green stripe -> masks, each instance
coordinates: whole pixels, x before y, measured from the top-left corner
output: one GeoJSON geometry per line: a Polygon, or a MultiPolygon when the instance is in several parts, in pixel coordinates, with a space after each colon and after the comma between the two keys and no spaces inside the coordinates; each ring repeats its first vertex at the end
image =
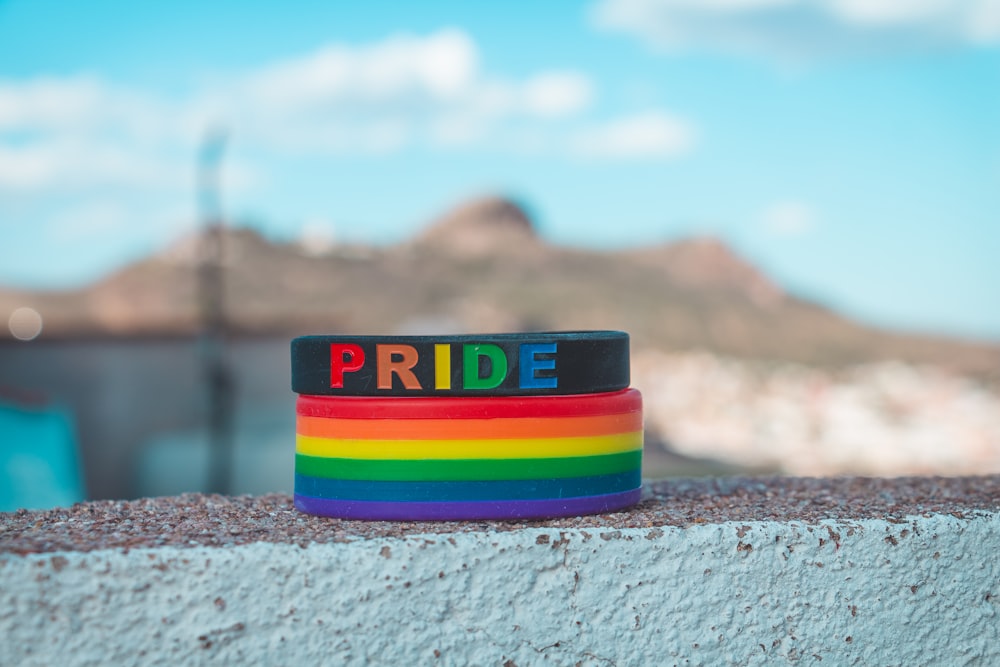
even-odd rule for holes
{"type": "Polygon", "coordinates": [[[332,458],[296,454],[296,474],[336,479],[382,481],[476,481],[582,477],[620,473],[641,467],[641,449],[612,454],[576,457],[518,459],[448,459],[426,460],[388,460],[332,458]]]}

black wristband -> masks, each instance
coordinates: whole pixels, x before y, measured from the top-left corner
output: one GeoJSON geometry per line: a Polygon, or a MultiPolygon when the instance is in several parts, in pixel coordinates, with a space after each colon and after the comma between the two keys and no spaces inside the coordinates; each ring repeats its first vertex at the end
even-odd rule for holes
{"type": "Polygon", "coordinates": [[[484,334],[437,336],[376,336],[322,335],[298,337],[291,342],[292,390],[300,394],[358,396],[496,396],[580,394],[616,391],[629,387],[629,338],[627,333],[618,331],[571,331],[506,334],[484,334]]]}

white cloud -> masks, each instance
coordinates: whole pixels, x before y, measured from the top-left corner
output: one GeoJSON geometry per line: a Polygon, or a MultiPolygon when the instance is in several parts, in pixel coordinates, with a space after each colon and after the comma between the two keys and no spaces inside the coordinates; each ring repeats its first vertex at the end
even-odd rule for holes
{"type": "Polygon", "coordinates": [[[393,37],[370,46],[354,48],[337,45],[326,47],[312,54],[264,68],[247,76],[237,88],[236,95],[256,108],[286,113],[408,113],[457,109],[492,116],[519,114],[543,117],[556,117],[577,113],[590,105],[593,87],[588,77],[578,72],[540,72],[521,82],[508,81],[485,75],[479,68],[479,55],[474,43],[464,32],[448,29],[423,37],[393,37]]]}
{"type": "Polygon", "coordinates": [[[602,0],[593,7],[592,18],[599,27],[631,33],[655,48],[762,54],[790,60],[872,53],[913,53],[936,48],[1000,43],[1000,2],[992,0],[602,0]]]}
{"type": "Polygon", "coordinates": [[[229,130],[233,141],[250,150],[229,154],[226,164],[234,186],[260,180],[240,154],[273,155],[385,154],[414,146],[451,150],[479,147],[515,153],[530,145],[533,151],[619,158],[676,155],[692,143],[689,127],[661,111],[610,122],[576,137],[568,127],[579,127],[597,97],[591,80],[584,72],[540,70],[518,79],[502,78],[483,71],[475,42],[461,30],[447,29],[423,36],[399,35],[362,46],[333,44],[304,55],[218,79],[210,88],[169,99],[156,91],[125,87],[91,76],[0,81],[0,191],[24,194],[115,187],[164,191],[190,188],[198,142],[207,127],[220,124],[229,130]]]}
{"type": "Polygon", "coordinates": [[[568,72],[563,73],[553,72],[536,76],[526,82],[521,92],[523,101],[522,109],[526,114],[544,117],[559,117],[573,114],[583,110],[590,104],[593,96],[592,86],[588,78],[578,73],[568,72]]]}
{"type": "Polygon", "coordinates": [[[59,134],[72,134],[101,132],[135,141],[156,140],[165,135],[176,137],[181,128],[177,118],[178,110],[164,100],[156,98],[144,91],[134,91],[113,86],[93,76],[75,76],[62,78],[47,77],[22,81],[0,81],[0,138],[4,132],[59,134]]]}
{"type": "Polygon", "coordinates": [[[178,147],[192,149],[197,139],[184,123],[185,106],[168,102],[148,92],[114,86],[93,76],[72,76],[60,78],[46,77],[22,81],[0,80],[0,191],[28,193],[33,192],[63,192],[95,187],[164,188],[188,187],[191,180],[192,158],[178,147]]]}
{"type": "Polygon", "coordinates": [[[97,80],[89,77],[79,77],[71,79],[42,78],[24,82],[0,82],[0,130],[68,127],[90,122],[108,93],[97,80]]]}
{"type": "Polygon", "coordinates": [[[438,147],[470,146],[486,140],[508,122],[519,119],[542,123],[583,113],[591,104],[594,96],[591,80],[582,73],[569,71],[541,71],[518,82],[484,74],[475,44],[463,31],[447,29],[424,37],[396,36],[362,48],[334,45],[248,74],[210,104],[216,113],[233,118],[256,138],[274,147],[295,151],[384,152],[422,141],[438,147]]]}
{"type": "MultiPolygon", "coordinates": [[[[150,146],[122,141],[111,141],[92,136],[59,136],[22,144],[5,145],[0,134],[0,192],[14,192],[26,195],[78,192],[97,189],[127,188],[132,190],[185,191],[192,187],[195,167],[194,152],[177,151],[174,147],[150,146]]],[[[264,179],[259,171],[248,164],[226,164],[223,176],[226,189],[244,189],[258,184],[264,179]]]]}
{"type": "Polygon", "coordinates": [[[789,200],[776,202],[767,207],[760,215],[760,220],[765,231],[773,236],[786,237],[796,237],[804,235],[813,230],[817,223],[817,216],[812,207],[800,201],[789,200]]]}
{"type": "Polygon", "coordinates": [[[685,121],[660,111],[653,111],[622,118],[583,130],[572,140],[571,149],[579,156],[590,158],[628,159],[633,158],[666,158],[677,157],[692,149],[697,139],[697,132],[693,126],[685,121]]]}
{"type": "Polygon", "coordinates": [[[423,38],[411,36],[395,36],[370,46],[353,48],[337,44],[325,47],[311,54],[265,67],[248,75],[240,85],[237,94],[256,108],[284,113],[328,110],[339,105],[356,109],[449,101],[468,91],[477,75],[478,55],[473,41],[462,32],[448,29],[423,38]]]}
{"type": "Polygon", "coordinates": [[[113,145],[70,139],[37,142],[29,145],[7,147],[0,144],[0,188],[21,191],[64,190],[105,185],[118,185],[136,187],[156,186],[175,181],[177,174],[155,155],[141,155],[136,151],[113,145]]]}

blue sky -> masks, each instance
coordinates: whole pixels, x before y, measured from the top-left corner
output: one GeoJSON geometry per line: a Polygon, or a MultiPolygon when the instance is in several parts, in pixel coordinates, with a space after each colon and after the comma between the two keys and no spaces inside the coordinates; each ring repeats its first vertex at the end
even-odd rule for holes
{"type": "Polygon", "coordinates": [[[546,239],[588,247],[625,247],[708,233],[722,237],[791,290],[883,326],[1000,339],[1000,3],[992,0],[606,0],[534,3],[87,2],[0,0],[0,285],[63,287],[92,281],[190,231],[195,223],[194,158],[206,127],[227,128],[224,205],[228,218],[248,221],[272,238],[326,237],[341,241],[390,242],[404,239],[450,206],[471,195],[503,192],[528,205],[546,239]]]}

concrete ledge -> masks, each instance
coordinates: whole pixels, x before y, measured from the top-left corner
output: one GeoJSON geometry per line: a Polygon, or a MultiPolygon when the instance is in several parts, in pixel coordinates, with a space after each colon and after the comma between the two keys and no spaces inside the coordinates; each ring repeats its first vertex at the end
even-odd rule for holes
{"type": "Polygon", "coordinates": [[[667,482],[651,485],[644,505],[629,513],[528,524],[368,524],[317,519],[295,514],[286,495],[231,499],[201,496],[78,505],[68,510],[0,515],[0,664],[206,664],[210,662],[280,664],[706,664],[759,665],[792,662],[837,664],[992,664],[1000,662],[1000,476],[956,479],[743,479],[667,482]]]}

